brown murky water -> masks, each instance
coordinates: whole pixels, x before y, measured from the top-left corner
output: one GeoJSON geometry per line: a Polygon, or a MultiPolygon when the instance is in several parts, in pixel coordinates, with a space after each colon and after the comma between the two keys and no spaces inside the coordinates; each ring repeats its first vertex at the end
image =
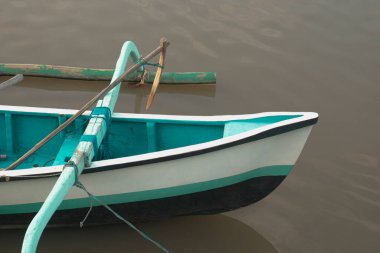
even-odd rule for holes
{"type": "MultiPolygon", "coordinates": [[[[168,50],[167,71],[216,71],[218,75],[217,87],[160,87],[151,113],[197,115],[253,113],[267,111],[315,111],[320,113],[320,118],[293,172],[275,192],[259,203],[224,215],[179,218],[140,225],[144,229],[174,252],[380,252],[380,138],[378,132],[380,128],[380,0],[326,0],[186,1],[115,1],[49,1],[36,0],[32,1],[0,1],[0,62],[33,63],[110,68],[114,66],[123,40],[134,40],[142,53],[146,53],[157,46],[160,36],[164,35],[173,43],[168,50]]],[[[46,230],[39,252],[77,251],[86,252],[160,252],[123,225],[113,226],[46,230]]],[[[102,83],[57,81],[29,78],[20,85],[0,92],[0,104],[51,107],[79,108],[102,87],[102,83]]],[[[126,112],[143,112],[148,89],[123,88],[116,110],[126,112]]],[[[21,244],[23,231],[0,231],[1,252],[17,252],[21,244]]]]}

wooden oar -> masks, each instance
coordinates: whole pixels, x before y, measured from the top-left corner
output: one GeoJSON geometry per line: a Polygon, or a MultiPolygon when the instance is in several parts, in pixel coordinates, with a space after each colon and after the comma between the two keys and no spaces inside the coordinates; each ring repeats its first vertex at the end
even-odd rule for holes
{"type": "Polygon", "coordinates": [[[157,89],[159,84],[163,68],[164,68],[164,65],[166,53],[166,45],[167,41],[165,38],[161,38],[160,42],[160,46],[165,49],[163,49],[160,54],[159,62],[159,66],[157,67],[157,71],[155,77],[150,94],[147,102],[146,109],[148,111],[152,103],[157,89]]]}
{"type": "Polygon", "coordinates": [[[7,88],[16,84],[22,81],[23,80],[23,76],[22,74],[18,74],[13,77],[5,81],[0,84],[0,90],[7,88]]]}
{"type": "MultiPolygon", "coordinates": [[[[3,170],[10,170],[14,169],[18,166],[50,140],[63,130],[80,116],[88,109],[96,103],[100,99],[103,97],[111,90],[116,86],[130,73],[137,70],[141,66],[140,62],[131,67],[127,70],[120,76],[114,81],[110,83],[110,85],[105,88],[83,106],[77,113],[72,116],[52,132],[39,142],[32,148],[26,153],[13,163],[3,170]]],[[[160,46],[144,57],[142,58],[142,62],[147,62],[158,54],[167,47],[171,44],[167,41],[164,45],[164,47],[160,46]]]]}

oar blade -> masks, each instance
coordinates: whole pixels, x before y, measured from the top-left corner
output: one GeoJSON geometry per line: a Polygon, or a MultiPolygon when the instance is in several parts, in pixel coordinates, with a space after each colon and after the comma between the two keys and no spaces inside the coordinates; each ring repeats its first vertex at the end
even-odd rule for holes
{"type": "Polygon", "coordinates": [[[162,50],[160,54],[159,63],[155,77],[152,87],[147,103],[146,107],[146,111],[148,111],[154,99],[155,94],[157,90],[160,80],[162,72],[164,65],[165,60],[167,43],[168,43],[167,39],[164,37],[163,36],[160,40],[160,45],[162,48],[162,50]]]}

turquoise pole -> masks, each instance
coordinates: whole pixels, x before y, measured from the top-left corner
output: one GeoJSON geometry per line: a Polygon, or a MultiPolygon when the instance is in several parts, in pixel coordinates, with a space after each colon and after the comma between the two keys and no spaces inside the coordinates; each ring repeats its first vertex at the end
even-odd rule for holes
{"type": "MultiPolygon", "coordinates": [[[[84,167],[88,165],[91,161],[98,148],[99,147],[94,147],[92,142],[85,141],[81,141],[78,145],[70,161],[75,164],[66,166],[50,193],[37,214],[33,219],[26,231],[22,247],[22,253],[32,253],[36,252],[39,240],[44,230],[50,219],[72,187],[75,183],[76,179],[82,172],[84,167]]],[[[118,60],[116,66],[114,74],[111,82],[115,80],[122,74],[126,67],[128,59],[131,56],[133,63],[137,62],[140,57],[138,50],[133,42],[128,41],[124,43],[118,60]]],[[[97,139],[97,143],[101,143],[107,130],[107,125],[102,118],[99,119],[99,113],[89,120],[90,121],[85,131],[86,135],[94,135],[97,139]],[[93,127],[99,125],[102,127],[93,127]]],[[[104,99],[98,102],[98,106],[109,107],[111,115],[118,97],[118,93],[120,88],[120,84],[107,93],[104,99]]]]}
{"type": "Polygon", "coordinates": [[[66,195],[69,192],[75,181],[75,171],[73,167],[67,167],[62,173],[39,211],[33,219],[28,228],[25,235],[22,247],[22,253],[32,253],[36,252],[37,246],[42,233],[48,222],[56,210],[59,206],[66,195]]]}

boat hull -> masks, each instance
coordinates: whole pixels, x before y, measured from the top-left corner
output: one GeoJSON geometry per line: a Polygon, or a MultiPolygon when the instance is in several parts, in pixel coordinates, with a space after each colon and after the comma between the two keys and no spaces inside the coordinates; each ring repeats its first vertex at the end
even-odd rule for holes
{"type": "MultiPolygon", "coordinates": [[[[304,118],[287,120],[269,127],[260,128],[206,143],[134,156],[92,162],[91,167],[85,169],[79,179],[89,192],[97,196],[125,218],[132,220],[151,220],[183,215],[204,214],[213,214],[236,209],[259,201],[275,189],[291,171],[301,152],[313,126],[317,120],[317,114],[310,114],[304,118]]],[[[57,179],[58,174],[62,171],[62,166],[46,167],[0,172],[0,227],[7,228],[27,226],[46,198],[57,179]]],[[[83,190],[73,187],[50,221],[49,226],[66,226],[78,224],[85,216],[91,205],[91,201],[83,190]]],[[[95,202],[93,208],[86,222],[90,224],[112,223],[118,221],[107,209],[95,202]]]]}
{"type": "MultiPolygon", "coordinates": [[[[129,221],[148,221],[168,218],[178,216],[216,214],[232,210],[252,204],[262,199],[271,193],[285,178],[285,176],[266,176],[262,177],[254,178],[228,186],[200,192],[165,198],[134,202],[129,203],[113,204],[110,207],[129,221]]],[[[85,217],[90,208],[82,208],[66,210],[59,210],[54,214],[49,223],[50,227],[73,226],[78,226],[85,217]]],[[[9,214],[0,216],[0,227],[4,229],[19,228],[27,227],[36,213],[24,213],[22,214],[9,214]]],[[[86,225],[95,225],[115,223],[121,222],[112,213],[102,206],[95,206],[86,220],[86,225]]]]}
{"type": "MultiPolygon", "coordinates": [[[[96,173],[88,171],[81,176],[81,182],[95,195],[100,197],[124,217],[133,220],[150,220],[182,215],[205,214],[214,214],[239,208],[257,202],[266,196],[276,188],[290,172],[301,150],[310,129],[304,128],[285,134],[224,149],[190,157],[155,163],[116,169],[92,168],[102,170],[96,173]],[[287,144],[291,138],[294,147],[289,149],[287,144]],[[268,151],[258,153],[259,149],[268,151]],[[270,161],[275,164],[269,164],[265,161],[270,161]]],[[[26,226],[31,220],[47,195],[56,178],[52,177],[29,180],[16,180],[0,185],[0,195],[13,191],[12,198],[13,205],[0,206],[0,224],[1,228],[21,227],[26,226]]],[[[85,216],[90,206],[90,201],[80,189],[74,187],[59,209],[51,219],[49,226],[62,226],[78,224],[85,216]]],[[[86,222],[95,224],[117,222],[118,220],[102,206],[95,206],[86,222]]]]}

